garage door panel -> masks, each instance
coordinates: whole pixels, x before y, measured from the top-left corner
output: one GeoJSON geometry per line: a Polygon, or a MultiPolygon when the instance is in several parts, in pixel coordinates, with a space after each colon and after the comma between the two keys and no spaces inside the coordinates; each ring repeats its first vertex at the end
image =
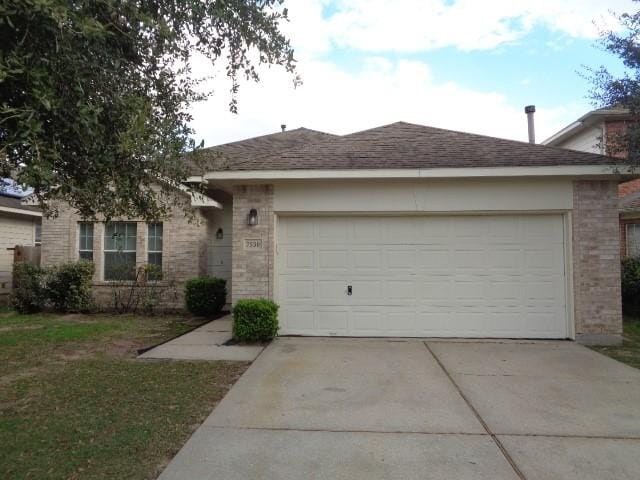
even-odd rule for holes
{"type": "Polygon", "coordinates": [[[566,338],[566,314],[564,260],[564,231],[562,215],[413,217],[301,217],[281,219],[278,230],[277,299],[281,305],[282,333],[314,335],[518,337],[566,338]],[[353,288],[351,297],[346,293],[349,284],[353,288]]]}
{"type": "Polygon", "coordinates": [[[319,305],[325,305],[329,304],[336,305],[345,305],[347,301],[346,297],[347,285],[346,280],[336,280],[325,279],[317,281],[317,299],[319,305]]]}
{"type": "Polygon", "coordinates": [[[383,335],[386,333],[383,314],[380,310],[360,310],[356,308],[352,310],[352,329],[355,334],[359,336],[374,336],[383,335]]]}
{"type": "Polygon", "coordinates": [[[370,249],[366,250],[355,248],[353,248],[351,254],[352,266],[355,272],[368,272],[374,271],[374,273],[378,273],[383,267],[383,253],[382,249],[370,249]]]}
{"type": "Polygon", "coordinates": [[[352,297],[348,299],[351,304],[376,304],[382,299],[387,298],[387,282],[382,279],[361,279],[359,280],[354,280],[349,283],[352,285],[352,297]]]}
{"type": "Polygon", "coordinates": [[[394,248],[386,251],[386,267],[390,270],[413,270],[416,265],[416,252],[414,248],[410,246],[401,249],[394,245],[394,248]]]}
{"type": "Polygon", "coordinates": [[[349,310],[345,308],[341,309],[333,309],[321,308],[316,311],[317,324],[317,330],[320,334],[327,335],[347,335],[349,332],[349,310]]]}
{"type": "Polygon", "coordinates": [[[286,331],[292,335],[317,335],[317,328],[315,322],[315,310],[311,309],[297,308],[293,306],[289,306],[288,308],[282,309],[279,313],[279,321],[281,325],[281,329],[286,331]]]}
{"type": "Polygon", "coordinates": [[[293,248],[284,251],[283,255],[278,256],[281,260],[279,264],[280,271],[284,274],[294,271],[314,271],[315,267],[315,251],[308,249],[297,249],[293,248]]]}

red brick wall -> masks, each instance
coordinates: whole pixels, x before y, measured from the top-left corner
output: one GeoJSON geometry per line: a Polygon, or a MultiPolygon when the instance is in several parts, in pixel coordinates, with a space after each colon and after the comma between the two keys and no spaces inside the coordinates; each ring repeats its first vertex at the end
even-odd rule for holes
{"type": "Polygon", "coordinates": [[[618,189],[618,194],[620,198],[624,197],[632,193],[640,191],[640,179],[636,179],[630,181],[619,184],[618,189]]]}

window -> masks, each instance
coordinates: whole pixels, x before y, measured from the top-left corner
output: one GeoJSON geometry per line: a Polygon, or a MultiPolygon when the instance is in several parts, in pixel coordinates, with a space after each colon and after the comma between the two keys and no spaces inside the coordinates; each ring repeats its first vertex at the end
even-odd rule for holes
{"type": "Polygon", "coordinates": [[[136,223],[119,222],[105,223],[104,250],[104,280],[135,280],[136,270],[136,223]]]}
{"type": "Polygon", "coordinates": [[[153,267],[149,275],[151,279],[160,279],[162,275],[162,260],[163,238],[163,223],[153,223],[148,225],[148,265],[153,267]]]}
{"type": "Polygon", "coordinates": [[[79,225],[79,253],[78,258],[81,260],[93,261],[93,223],[81,222],[79,225]]]}
{"type": "Polygon", "coordinates": [[[35,223],[34,234],[34,241],[35,245],[40,245],[41,243],[41,237],[42,227],[41,223],[35,223]]]}
{"type": "Polygon", "coordinates": [[[627,256],[630,257],[640,256],[640,224],[627,224],[626,229],[627,251],[627,256]]]}

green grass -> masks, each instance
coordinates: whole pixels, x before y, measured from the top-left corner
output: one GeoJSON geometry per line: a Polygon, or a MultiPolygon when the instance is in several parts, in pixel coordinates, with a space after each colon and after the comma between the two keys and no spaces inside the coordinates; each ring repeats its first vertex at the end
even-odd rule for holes
{"type": "Polygon", "coordinates": [[[0,479],[150,479],[155,477],[246,368],[248,364],[236,362],[147,362],[135,359],[137,349],[158,343],[192,328],[193,324],[179,317],[152,317],[89,315],[21,315],[5,312],[0,314],[0,459],[0,479]]]}
{"type": "Polygon", "coordinates": [[[640,319],[636,318],[625,318],[624,325],[624,337],[623,344],[618,346],[599,346],[593,348],[603,354],[636,368],[640,368],[640,319]]]}

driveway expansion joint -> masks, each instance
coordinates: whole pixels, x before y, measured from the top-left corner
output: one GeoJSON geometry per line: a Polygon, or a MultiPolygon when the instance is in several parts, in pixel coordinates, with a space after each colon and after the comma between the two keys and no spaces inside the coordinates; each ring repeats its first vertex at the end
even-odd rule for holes
{"type": "Polygon", "coordinates": [[[392,430],[360,430],[356,429],[348,430],[326,429],[316,428],[298,428],[276,427],[257,427],[235,426],[220,426],[203,424],[200,428],[204,428],[228,430],[266,431],[282,431],[305,432],[345,433],[380,434],[391,434],[395,435],[404,434],[409,435],[458,436],[469,436],[486,437],[491,435],[487,433],[455,432],[426,432],[422,431],[392,430]]]}
{"type": "Polygon", "coordinates": [[[491,438],[512,468],[515,474],[522,480],[527,480],[523,473],[517,465],[496,434],[495,435],[470,401],[465,395],[462,390],[440,360],[431,349],[426,340],[423,343],[425,347],[456,389],[484,429],[491,438]]]}

